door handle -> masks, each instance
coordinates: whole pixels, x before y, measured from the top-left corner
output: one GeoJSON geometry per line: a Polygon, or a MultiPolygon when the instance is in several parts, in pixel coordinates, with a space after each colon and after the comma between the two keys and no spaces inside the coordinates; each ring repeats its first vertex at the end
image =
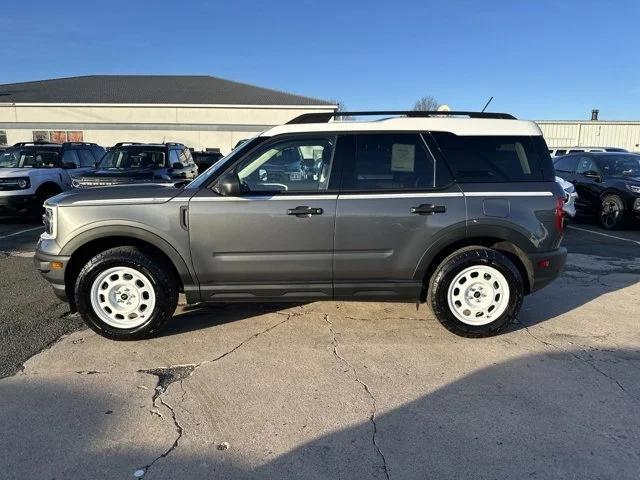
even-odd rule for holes
{"type": "Polygon", "coordinates": [[[425,215],[432,215],[436,213],[445,213],[447,208],[443,205],[425,204],[418,205],[420,206],[410,208],[410,213],[414,214],[425,215]]]}
{"type": "Polygon", "coordinates": [[[305,206],[299,206],[295,208],[287,210],[287,215],[293,215],[299,217],[308,217],[312,215],[320,215],[324,212],[322,208],[317,208],[305,206]]]}

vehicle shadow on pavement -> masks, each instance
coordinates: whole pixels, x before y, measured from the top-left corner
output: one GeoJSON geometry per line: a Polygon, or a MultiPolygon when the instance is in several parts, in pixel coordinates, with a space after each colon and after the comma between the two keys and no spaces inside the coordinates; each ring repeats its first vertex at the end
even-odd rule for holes
{"type": "MultiPolygon", "coordinates": [[[[431,478],[483,478],[500,479],[527,478],[636,479],[640,466],[640,351],[615,349],[603,351],[557,351],[517,358],[476,371],[433,391],[424,386],[425,394],[394,408],[381,408],[397,397],[388,377],[369,378],[370,372],[360,372],[363,384],[354,381],[354,388],[372,408],[362,410],[362,421],[346,427],[340,423],[345,394],[339,388],[332,393],[335,411],[302,410],[310,417],[331,415],[336,429],[323,435],[301,431],[283,439],[283,420],[300,421],[295,410],[287,408],[294,396],[297,408],[314,402],[304,394],[275,385],[269,398],[252,397],[252,402],[280,402],[283,408],[282,417],[208,419],[206,400],[195,413],[174,405],[176,420],[192,415],[205,421],[200,432],[185,430],[183,438],[166,457],[160,457],[176,438],[172,418],[150,415],[144,404],[150,393],[135,389],[137,379],[130,382],[130,395],[124,395],[122,384],[115,393],[95,376],[79,375],[70,381],[62,376],[21,375],[0,381],[0,408],[4,428],[0,440],[0,462],[3,478],[133,478],[133,472],[157,460],[144,475],[149,478],[317,479],[344,478],[414,479],[431,478]],[[229,448],[220,450],[214,446],[228,440],[229,448]]],[[[352,371],[339,369],[335,375],[352,376],[352,371]]]]}
{"type": "Polygon", "coordinates": [[[174,316],[163,330],[157,335],[160,337],[170,336],[207,328],[254,317],[260,315],[278,312],[295,306],[302,305],[301,303],[222,303],[218,304],[199,304],[183,307],[182,312],[174,316]]]}

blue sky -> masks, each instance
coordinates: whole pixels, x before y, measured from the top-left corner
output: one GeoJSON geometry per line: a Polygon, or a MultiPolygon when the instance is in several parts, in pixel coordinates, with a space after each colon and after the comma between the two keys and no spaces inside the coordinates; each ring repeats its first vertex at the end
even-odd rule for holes
{"type": "Polygon", "coordinates": [[[217,2],[112,0],[107,2],[31,0],[3,5],[0,20],[0,83],[90,74],[208,74],[327,99],[339,98],[351,109],[409,109],[420,96],[431,95],[455,109],[480,109],[492,94],[495,98],[489,110],[511,112],[524,119],[567,119],[588,118],[591,108],[599,108],[603,119],[640,119],[640,1],[573,1],[503,1],[479,0],[361,1],[305,0],[274,2],[221,1],[217,2]]]}

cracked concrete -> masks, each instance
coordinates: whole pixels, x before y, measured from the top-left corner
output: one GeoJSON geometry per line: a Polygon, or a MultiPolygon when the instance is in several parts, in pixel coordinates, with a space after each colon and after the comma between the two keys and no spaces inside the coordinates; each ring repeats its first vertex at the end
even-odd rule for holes
{"type": "Polygon", "coordinates": [[[282,478],[316,479],[339,478],[414,479],[423,478],[601,478],[636,479],[640,466],[640,315],[638,308],[640,269],[636,257],[617,258],[602,252],[594,256],[582,252],[571,256],[567,273],[554,285],[526,298],[519,322],[499,337],[477,340],[458,338],[441,328],[424,305],[417,313],[413,304],[329,302],[300,305],[228,305],[211,308],[181,308],[164,336],[141,342],[110,342],[87,330],[71,333],[25,363],[20,373],[0,381],[0,464],[5,478],[234,478],[245,479],[282,478]]]}

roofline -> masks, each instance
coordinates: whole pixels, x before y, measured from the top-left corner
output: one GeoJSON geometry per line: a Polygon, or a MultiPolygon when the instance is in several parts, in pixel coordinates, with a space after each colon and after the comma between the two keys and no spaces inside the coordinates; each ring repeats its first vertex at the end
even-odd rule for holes
{"type": "Polygon", "coordinates": [[[204,108],[257,109],[279,109],[316,110],[328,110],[335,111],[339,105],[315,104],[304,105],[298,104],[294,105],[278,104],[271,105],[241,104],[171,104],[149,103],[70,103],[38,102],[34,103],[18,102],[0,102],[0,107],[7,106],[22,107],[44,107],[48,106],[53,107],[116,107],[129,108],[133,107],[174,108],[204,108]]]}

